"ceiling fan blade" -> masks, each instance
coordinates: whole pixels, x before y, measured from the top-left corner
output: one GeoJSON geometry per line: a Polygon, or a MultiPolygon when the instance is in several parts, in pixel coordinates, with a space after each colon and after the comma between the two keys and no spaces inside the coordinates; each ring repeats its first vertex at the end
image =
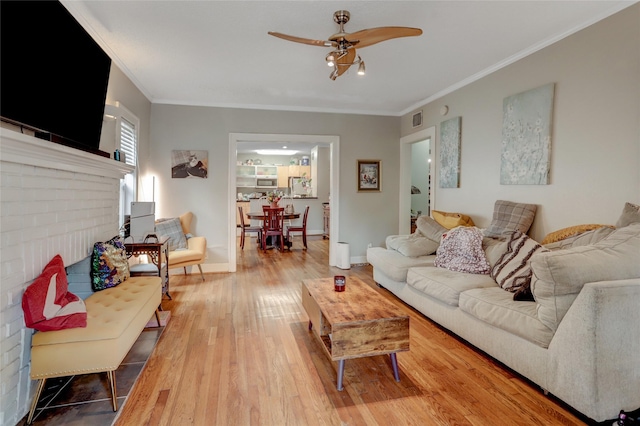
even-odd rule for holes
{"type": "Polygon", "coordinates": [[[323,47],[336,47],[337,45],[335,42],[329,41],[308,39],[284,34],[276,32],[269,31],[268,34],[285,40],[296,42],[304,44],[313,45],[323,47]]]}
{"type": "Polygon", "coordinates": [[[384,41],[395,38],[403,37],[418,36],[422,34],[422,30],[417,28],[403,27],[377,27],[358,31],[350,34],[346,37],[348,41],[358,48],[362,48],[368,46],[384,41]]]}
{"type": "Polygon", "coordinates": [[[357,49],[353,48],[348,49],[346,54],[342,56],[337,58],[336,62],[337,66],[337,76],[339,76],[346,72],[353,63],[355,59],[356,55],[356,50],[357,49]]]}

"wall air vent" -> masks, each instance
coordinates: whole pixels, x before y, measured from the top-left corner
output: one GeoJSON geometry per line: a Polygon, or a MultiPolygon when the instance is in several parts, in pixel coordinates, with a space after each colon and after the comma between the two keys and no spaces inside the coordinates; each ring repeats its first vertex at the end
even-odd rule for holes
{"type": "Polygon", "coordinates": [[[422,124],[422,110],[418,112],[412,115],[412,126],[413,128],[420,127],[422,124]]]}

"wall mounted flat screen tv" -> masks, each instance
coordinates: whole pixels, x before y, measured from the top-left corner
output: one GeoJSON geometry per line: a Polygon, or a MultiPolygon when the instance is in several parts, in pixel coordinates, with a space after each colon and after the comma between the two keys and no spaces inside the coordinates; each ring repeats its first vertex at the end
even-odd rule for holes
{"type": "Polygon", "coordinates": [[[99,148],[111,61],[109,57],[59,1],[2,1],[0,8],[0,116],[4,120],[36,131],[36,136],[86,151],[107,156],[99,148]]]}

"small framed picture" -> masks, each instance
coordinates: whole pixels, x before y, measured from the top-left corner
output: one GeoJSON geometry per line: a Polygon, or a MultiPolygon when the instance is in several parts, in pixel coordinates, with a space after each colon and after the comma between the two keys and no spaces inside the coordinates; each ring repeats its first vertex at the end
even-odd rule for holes
{"type": "Polygon", "coordinates": [[[381,160],[357,160],[358,184],[358,192],[381,192],[381,160]]]}

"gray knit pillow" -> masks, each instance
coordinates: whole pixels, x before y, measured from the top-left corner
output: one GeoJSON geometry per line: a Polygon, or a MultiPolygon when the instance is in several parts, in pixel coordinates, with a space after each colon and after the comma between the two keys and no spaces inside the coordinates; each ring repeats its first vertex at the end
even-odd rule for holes
{"type": "Polygon", "coordinates": [[[501,237],[505,238],[516,230],[526,235],[533,222],[537,208],[536,204],[528,204],[511,202],[509,201],[499,200],[495,203],[492,222],[489,227],[485,231],[483,236],[488,237],[497,238],[501,237]]]}
{"type": "Polygon", "coordinates": [[[169,240],[168,244],[171,251],[178,249],[183,249],[187,248],[187,242],[179,218],[173,218],[165,220],[156,223],[155,227],[156,233],[159,237],[164,236],[168,236],[169,240]]]}

